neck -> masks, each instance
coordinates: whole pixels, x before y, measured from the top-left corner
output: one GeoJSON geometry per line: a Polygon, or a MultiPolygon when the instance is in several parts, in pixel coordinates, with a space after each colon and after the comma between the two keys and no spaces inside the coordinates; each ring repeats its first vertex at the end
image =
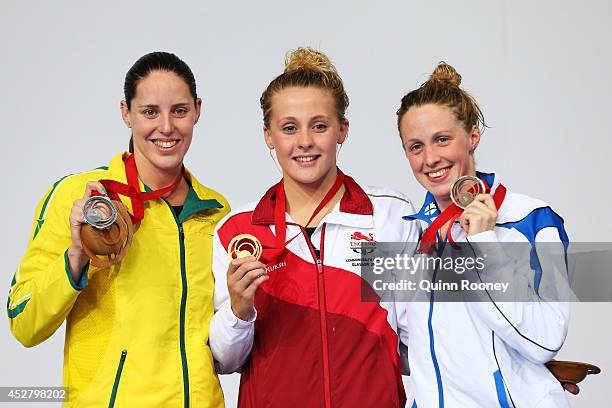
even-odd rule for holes
{"type": "Polygon", "coordinates": [[[442,212],[452,204],[452,199],[451,201],[450,196],[445,196],[447,197],[442,197],[440,198],[436,197],[436,203],[440,212],[442,212]]]}
{"type": "Polygon", "coordinates": [[[324,216],[329,213],[341,198],[344,192],[344,186],[342,186],[332,199],[328,202],[308,225],[306,224],[314,211],[319,205],[336,180],[337,174],[337,169],[333,168],[319,183],[305,184],[298,183],[287,177],[283,178],[287,204],[287,211],[293,219],[303,226],[316,226],[324,216]]]}
{"type": "MultiPolygon", "coordinates": [[[[138,178],[148,187],[153,190],[161,189],[173,184],[182,172],[182,164],[175,168],[167,169],[160,169],[153,166],[150,162],[143,158],[139,154],[135,154],[135,160],[138,173],[138,178]]],[[[189,188],[190,187],[183,176],[177,187],[163,196],[171,205],[175,206],[184,204],[189,188]]]]}
{"type": "Polygon", "coordinates": [[[182,164],[175,168],[167,169],[161,169],[157,168],[138,154],[135,154],[135,160],[138,173],[138,178],[147,186],[153,190],[155,190],[166,187],[174,183],[174,181],[178,178],[182,171],[182,164]]]}

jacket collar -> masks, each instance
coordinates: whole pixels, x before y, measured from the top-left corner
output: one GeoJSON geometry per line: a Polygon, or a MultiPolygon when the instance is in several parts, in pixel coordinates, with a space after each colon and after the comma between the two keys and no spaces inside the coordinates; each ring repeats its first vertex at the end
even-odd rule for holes
{"type": "MultiPolygon", "coordinates": [[[[215,198],[209,195],[207,190],[192,174],[186,167],[184,176],[188,181],[190,188],[187,195],[179,221],[181,222],[189,216],[199,212],[214,208],[217,209],[223,208],[223,205],[215,198]]],[[[113,179],[123,183],[127,183],[125,168],[125,160],[131,154],[125,151],[124,153],[114,156],[109,165],[109,171],[113,179]]],[[[152,190],[139,179],[140,191],[150,191],[152,190]]],[[[131,201],[125,197],[121,196],[122,201],[128,206],[131,212],[131,201]]]]}
{"type": "MultiPolygon", "coordinates": [[[[337,204],[332,211],[323,218],[322,222],[367,228],[373,226],[373,206],[369,198],[365,192],[350,176],[346,176],[344,181],[345,191],[338,206],[337,204]]],[[[251,222],[255,225],[265,225],[274,224],[274,210],[276,199],[276,189],[279,183],[277,183],[268,190],[261,199],[253,211],[251,218],[251,222]]],[[[288,222],[294,222],[287,213],[286,218],[288,222]]]]}
{"type": "MultiPolygon", "coordinates": [[[[403,219],[408,221],[415,220],[425,221],[427,224],[431,224],[436,217],[440,215],[440,211],[433,195],[427,191],[424,202],[420,210],[415,214],[404,216],[403,219]]],[[[494,173],[486,173],[477,171],[476,175],[490,186],[492,195],[496,190],[500,183],[499,180],[494,173]]]]}

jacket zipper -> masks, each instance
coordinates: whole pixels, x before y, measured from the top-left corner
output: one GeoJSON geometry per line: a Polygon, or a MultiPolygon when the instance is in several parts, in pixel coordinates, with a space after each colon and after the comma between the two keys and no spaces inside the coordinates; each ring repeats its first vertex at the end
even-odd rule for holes
{"type": "Polygon", "coordinates": [[[180,327],[179,338],[182,367],[183,382],[184,406],[186,408],[190,407],[188,364],[186,355],[185,334],[185,318],[187,294],[188,290],[186,273],[185,246],[185,239],[183,225],[179,221],[170,203],[166,199],[162,198],[170,208],[169,208],[174,218],[178,228],[179,239],[180,257],[181,280],[182,288],[180,308],[180,316],[179,323],[180,327]]]}
{"type": "Polygon", "coordinates": [[[331,390],[330,377],[329,352],[327,326],[327,316],[325,290],[324,267],[323,263],[324,255],[324,240],[326,223],[322,225],[320,244],[320,259],[317,259],[313,246],[308,238],[304,228],[301,229],[306,238],[310,250],[317,267],[317,276],[318,298],[320,323],[322,343],[323,365],[324,389],[325,408],[331,408],[331,390]]]}
{"type": "Polygon", "coordinates": [[[184,232],[182,224],[178,224],[180,251],[180,263],[181,271],[182,289],[180,309],[180,346],[183,375],[184,397],[184,407],[187,408],[190,406],[189,388],[188,365],[186,354],[185,335],[185,318],[186,308],[187,292],[188,288],[187,284],[185,254],[184,232]]]}
{"type": "Polygon", "coordinates": [[[123,368],[127,354],[127,349],[122,350],[114,382],[110,398],[109,404],[109,408],[113,408],[115,403],[116,396],[120,380],[123,368]]]}

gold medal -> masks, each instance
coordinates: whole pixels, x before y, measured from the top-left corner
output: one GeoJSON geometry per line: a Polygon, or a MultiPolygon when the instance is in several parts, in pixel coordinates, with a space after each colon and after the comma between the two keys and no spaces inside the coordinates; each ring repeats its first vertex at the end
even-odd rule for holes
{"type": "Polygon", "coordinates": [[[259,260],[262,252],[262,246],[259,240],[255,236],[248,234],[241,234],[236,236],[229,242],[228,249],[228,256],[230,260],[235,259],[251,256],[255,257],[256,260],[259,260]]]}
{"type": "Polygon", "coordinates": [[[452,184],[450,193],[452,202],[460,208],[465,209],[475,198],[478,195],[486,192],[485,186],[482,180],[474,176],[463,176],[459,178],[452,184]]]}

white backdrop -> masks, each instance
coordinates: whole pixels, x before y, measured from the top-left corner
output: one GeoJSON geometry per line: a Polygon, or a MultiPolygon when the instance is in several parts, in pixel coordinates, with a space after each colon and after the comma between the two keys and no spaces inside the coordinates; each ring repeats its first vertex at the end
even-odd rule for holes
{"type": "MultiPolygon", "coordinates": [[[[404,92],[421,84],[438,61],[446,60],[464,76],[463,85],[477,97],[492,129],[486,130],[477,153],[478,169],[498,172],[510,189],[546,200],[565,218],[570,237],[576,241],[607,241],[612,227],[612,217],[599,214],[598,205],[605,211],[612,197],[608,175],[611,151],[612,61],[608,20],[612,7],[608,1],[499,0],[366,2],[311,0],[307,2],[269,1],[248,2],[160,1],[68,1],[60,2],[1,0],[0,5],[0,91],[0,115],[5,149],[0,162],[3,188],[1,204],[5,231],[2,235],[1,284],[5,293],[26,246],[35,206],[48,187],[61,176],[106,164],[110,157],[127,146],[129,133],[120,120],[119,106],[125,72],[138,57],[153,50],[170,50],[185,60],[194,71],[205,104],[186,163],[201,181],[225,194],[234,206],[256,199],[280,177],[263,144],[259,96],[269,81],[282,70],[284,52],[297,46],[310,45],[327,52],[343,76],[351,102],[348,114],[352,130],[338,160],[343,170],[364,184],[385,185],[405,191],[419,205],[424,193],[413,180],[397,136],[394,113],[404,92]]],[[[572,407],[607,406],[612,366],[610,303],[574,304],[569,336],[559,357],[594,362],[604,371],[583,383],[581,396],[571,398],[572,407]]],[[[3,369],[0,374],[0,386],[60,385],[64,329],[34,349],[24,349],[11,335],[3,309],[0,342],[3,369]]],[[[236,405],[237,375],[222,377],[228,406],[236,405]]]]}

